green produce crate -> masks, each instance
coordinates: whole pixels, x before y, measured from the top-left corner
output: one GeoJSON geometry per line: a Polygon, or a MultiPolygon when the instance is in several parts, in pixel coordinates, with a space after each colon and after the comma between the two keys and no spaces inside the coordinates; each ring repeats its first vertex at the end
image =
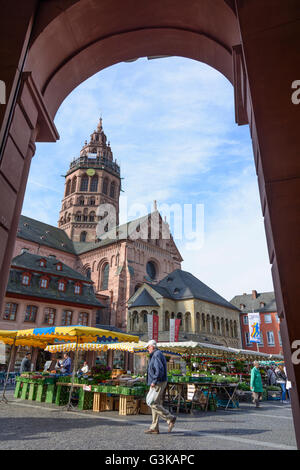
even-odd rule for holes
{"type": "Polygon", "coordinates": [[[26,399],[28,398],[29,384],[30,383],[27,382],[23,383],[23,385],[21,393],[21,399],[25,400],[26,399]]]}
{"type": "Polygon", "coordinates": [[[68,403],[70,387],[64,386],[59,386],[61,385],[57,386],[56,392],[55,403],[60,406],[64,405],[68,403]]]}
{"type": "Polygon", "coordinates": [[[22,381],[18,380],[17,379],[15,388],[14,393],[14,398],[20,398],[21,392],[21,382],[22,381]]]}
{"type": "Polygon", "coordinates": [[[46,395],[45,402],[48,403],[55,403],[56,387],[54,383],[51,384],[51,383],[47,385],[46,391],[46,395]]]}
{"type": "Polygon", "coordinates": [[[79,391],[79,398],[78,405],[78,409],[81,410],[93,409],[93,399],[94,395],[93,392],[85,391],[81,388],[79,391]]]}
{"type": "Polygon", "coordinates": [[[46,386],[42,383],[43,384],[38,384],[37,386],[36,401],[39,402],[44,402],[46,397],[46,386]]]}
{"type": "Polygon", "coordinates": [[[35,383],[30,383],[29,386],[28,400],[35,400],[36,398],[37,391],[37,387],[35,383]]]}

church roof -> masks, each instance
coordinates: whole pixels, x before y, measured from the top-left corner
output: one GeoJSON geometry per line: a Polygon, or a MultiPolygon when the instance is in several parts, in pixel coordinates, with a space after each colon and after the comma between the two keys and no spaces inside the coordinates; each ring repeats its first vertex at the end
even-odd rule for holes
{"type": "Polygon", "coordinates": [[[21,214],[18,228],[17,237],[56,249],[62,251],[67,252],[72,254],[76,254],[73,242],[63,230],[54,226],[50,225],[28,217],[21,214]]]}
{"type": "Polygon", "coordinates": [[[173,299],[174,300],[197,299],[202,300],[228,308],[238,310],[236,306],[232,304],[194,276],[191,273],[178,269],[169,274],[158,283],[156,284],[149,284],[151,287],[164,297],[173,299]]]}
{"type": "Polygon", "coordinates": [[[145,288],[130,306],[130,308],[146,306],[151,306],[159,307],[159,305],[156,301],[146,289],[145,288]]]}

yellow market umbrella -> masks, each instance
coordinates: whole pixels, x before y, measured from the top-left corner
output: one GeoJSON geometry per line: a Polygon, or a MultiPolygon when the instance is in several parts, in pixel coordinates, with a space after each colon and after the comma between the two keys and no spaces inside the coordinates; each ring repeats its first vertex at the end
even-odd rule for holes
{"type": "Polygon", "coordinates": [[[77,326],[63,326],[18,330],[16,337],[16,341],[25,340],[33,343],[38,341],[44,344],[44,345],[51,344],[57,341],[70,341],[74,342],[75,338],[77,343],[98,342],[107,342],[109,343],[125,341],[132,342],[139,342],[139,337],[135,335],[129,335],[125,333],[122,333],[109,330],[83,326],[77,326]]]}
{"type": "MultiPolygon", "coordinates": [[[[78,344],[78,351],[99,351],[116,350],[125,351],[133,353],[133,352],[140,351],[145,349],[146,343],[141,342],[137,343],[122,342],[120,343],[107,344],[91,343],[86,343],[78,344]]],[[[67,352],[76,350],[76,343],[65,343],[67,344],[62,344],[48,345],[45,350],[52,353],[61,352],[67,352]]]]}

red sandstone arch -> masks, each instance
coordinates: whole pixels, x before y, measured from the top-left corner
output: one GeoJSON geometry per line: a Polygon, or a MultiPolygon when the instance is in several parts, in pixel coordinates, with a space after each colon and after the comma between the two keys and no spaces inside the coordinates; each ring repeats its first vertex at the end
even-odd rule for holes
{"type": "Polygon", "coordinates": [[[234,84],[236,116],[239,125],[249,122],[271,263],[284,349],[289,377],[293,384],[293,410],[298,442],[300,448],[300,365],[292,363],[292,344],[300,338],[298,286],[300,262],[300,188],[299,131],[299,108],[291,102],[291,85],[300,75],[299,49],[300,5],[298,0],[177,0],[55,0],[50,1],[26,0],[26,2],[3,2],[0,36],[5,47],[1,50],[3,77],[7,87],[7,106],[0,109],[1,130],[0,137],[0,201],[0,299],[4,296],[31,159],[34,153],[36,141],[55,141],[59,136],[52,120],[60,104],[72,89],[94,73],[117,62],[142,56],[175,55],[203,61],[222,72],[234,84]]]}

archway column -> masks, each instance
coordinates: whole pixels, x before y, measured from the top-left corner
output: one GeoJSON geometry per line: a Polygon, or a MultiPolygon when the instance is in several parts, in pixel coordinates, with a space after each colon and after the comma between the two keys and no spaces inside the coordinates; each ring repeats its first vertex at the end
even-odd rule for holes
{"type": "Polygon", "coordinates": [[[24,198],[31,161],[35,151],[35,142],[39,140],[55,142],[59,137],[54,124],[47,111],[40,93],[34,83],[30,73],[23,73],[18,99],[14,110],[12,119],[4,146],[0,168],[0,264],[1,268],[0,287],[0,299],[3,301],[8,280],[9,270],[17,233],[18,225],[24,198]]]}
{"type": "Polygon", "coordinates": [[[300,364],[293,363],[292,354],[298,348],[293,348],[293,343],[300,340],[299,303],[300,219],[300,171],[299,148],[299,126],[300,106],[292,103],[292,83],[300,77],[299,47],[300,11],[299,2],[293,0],[279,1],[267,0],[263,2],[259,0],[236,0],[236,10],[238,18],[243,49],[240,58],[242,60],[240,89],[246,84],[242,96],[242,106],[247,114],[251,133],[263,215],[276,298],[277,309],[280,320],[280,328],[288,377],[292,384],[292,407],[298,447],[300,448],[300,364]]]}

